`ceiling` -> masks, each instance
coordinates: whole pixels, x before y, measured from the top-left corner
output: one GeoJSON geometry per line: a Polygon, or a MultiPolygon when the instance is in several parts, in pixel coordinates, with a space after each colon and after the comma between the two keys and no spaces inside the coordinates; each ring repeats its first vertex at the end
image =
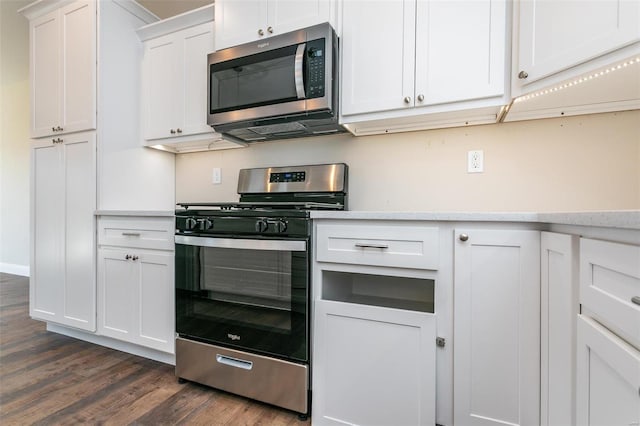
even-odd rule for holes
{"type": "Polygon", "coordinates": [[[137,0],[140,4],[156,15],[161,19],[164,19],[181,13],[198,8],[205,5],[214,3],[214,0],[137,0]]]}

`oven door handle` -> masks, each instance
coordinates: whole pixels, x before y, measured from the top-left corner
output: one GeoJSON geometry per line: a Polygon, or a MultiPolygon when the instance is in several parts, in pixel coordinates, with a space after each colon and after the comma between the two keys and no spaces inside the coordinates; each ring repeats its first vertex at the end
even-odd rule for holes
{"type": "Polygon", "coordinates": [[[303,99],[307,96],[305,94],[304,79],[304,71],[303,67],[304,61],[304,55],[306,47],[306,43],[302,43],[297,46],[295,57],[294,68],[294,77],[297,99],[303,99]]]}
{"type": "Polygon", "coordinates": [[[301,252],[306,251],[307,247],[306,241],[298,240],[270,240],[248,239],[221,238],[213,237],[203,237],[176,235],[175,240],[176,244],[217,248],[242,249],[274,251],[282,251],[301,252]]]}

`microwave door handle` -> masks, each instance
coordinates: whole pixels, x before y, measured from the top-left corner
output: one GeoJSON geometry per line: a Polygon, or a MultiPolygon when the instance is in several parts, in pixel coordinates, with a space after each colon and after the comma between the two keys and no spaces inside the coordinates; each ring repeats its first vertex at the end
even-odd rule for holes
{"type": "Polygon", "coordinates": [[[298,99],[302,99],[306,98],[304,85],[303,66],[304,55],[306,47],[306,43],[302,43],[297,46],[295,57],[294,72],[296,92],[298,99]]]}

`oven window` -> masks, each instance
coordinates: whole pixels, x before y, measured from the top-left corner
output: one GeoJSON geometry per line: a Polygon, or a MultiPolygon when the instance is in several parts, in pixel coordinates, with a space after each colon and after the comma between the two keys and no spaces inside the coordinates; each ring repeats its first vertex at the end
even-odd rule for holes
{"type": "Polygon", "coordinates": [[[295,51],[297,46],[290,46],[244,58],[211,65],[210,70],[210,110],[211,114],[246,108],[291,101],[297,99],[295,84],[295,51]]]}
{"type": "Polygon", "coordinates": [[[306,251],[262,250],[204,247],[176,244],[176,329],[179,334],[201,340],[290,359],[307,360],[308,255],[306,251]]]}

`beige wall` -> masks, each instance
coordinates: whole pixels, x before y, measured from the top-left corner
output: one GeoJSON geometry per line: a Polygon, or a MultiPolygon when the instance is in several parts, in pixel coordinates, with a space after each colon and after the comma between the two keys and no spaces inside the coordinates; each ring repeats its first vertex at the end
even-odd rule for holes
{"type": "Polygon", "coordinates": [[[0,271],[7,272],[28,274],[29,256],[29,140],[28,133],[29,111],[28,65],[28,21],[15,11],[31,2],[30,1],[0,0],[0,271]]]}
{"type": "Polygon", "coordinates": [[[640,209],[640,110],[552,119],[355,138],[347,135],[303,139],[257,144],[244,149],[177,155],[177,201],[237,201],[236,189],[238,169],[246,167],[342,162],[350,166],[350,210],[448,211],[554,211],[640,209]],[[484,150],[485,172],[481,174],[468,174],[465,169],[468,150],[484,150]],[[221,167],[223,179],[222,185],[213,185],[211,181],[212,167],[221,167]]]}

